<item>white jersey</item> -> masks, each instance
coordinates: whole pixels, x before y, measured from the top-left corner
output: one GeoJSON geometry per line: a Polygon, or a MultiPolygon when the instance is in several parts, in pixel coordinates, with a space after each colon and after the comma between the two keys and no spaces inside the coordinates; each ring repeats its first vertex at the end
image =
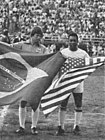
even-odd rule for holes
{"type": "Polygon", "coordinates": [[[62,50],[61,51],[62,55],[66,58],[70,57],[73,58],[89,58],[89,55],[83,50],[79,48],[78,47],[77,51],[72,51],[68,49],[70,48],[66,48],[62,50]]]}
{"type": "MultiPolygon", "coordinates": [[[[61,50],[62,55],[66,58],[70,58],[68,57],[75,58],[89,58],[89,55],[83,50],[79,48],[75,51],[72,51],[68,48],[64,48],[66,49],[61,50]]],[[[82,82],[76,87],[78,88],[75,88],[73,92],[76,93],[83,93],[84,89],[84,82],[82,82]]]]}

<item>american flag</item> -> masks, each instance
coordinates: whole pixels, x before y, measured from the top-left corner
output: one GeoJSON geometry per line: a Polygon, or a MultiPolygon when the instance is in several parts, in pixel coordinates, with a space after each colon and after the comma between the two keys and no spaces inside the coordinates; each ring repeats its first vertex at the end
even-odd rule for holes
{"type": "Polygon", "coordinates": [[[77,86],[84,80],[93,72],[100,66],[104,64],[105,58],[105,57],[98,57],[96,58],[84,58],[86,59],[78,58],[68,58],[64,64],[61,68],[59,74],[59,78],[54,81],[47,91],[46,91],[41,100],[41,105],[44,115],[47,116],[53,111],[61,104],[62,100],[66,99],[77,86]]]}

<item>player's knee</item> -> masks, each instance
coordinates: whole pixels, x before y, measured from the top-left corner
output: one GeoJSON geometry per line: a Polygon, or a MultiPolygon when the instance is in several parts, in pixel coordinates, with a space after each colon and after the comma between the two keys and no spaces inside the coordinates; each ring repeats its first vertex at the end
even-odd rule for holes
{"type": "Polygon", "coordinates": [[[79,101],[75,102],[75,111],[80,112],[82,111],[82,101],[79,101]]]}
{"type": "Polygon", "coordinates": [[[82,94],[84,93],[73,93],[75,104],[76,109],[77,108],[81,108],[82,106],[82,94]]]}
{"type": "Polygon", "coordinates": [[[25,108],[25,107],[27,103],[26,101],[21,101],[20,106],[21,108],[25,108]]]}
{"type": "Polygon", "coordinates": [[[67,101],[63,101],[61,104],[60,109],[62,111],[66,111],[67,107],[68,99],[67,101]]]}
{"type": "Polygon", "coordinates": [[[82,112],[82,107],[75,107],[75,111],[78,112],[82,112]]]}
{"type": "Polygon", "coordinates": [[[76,101],[75,104],[76,109],[77,108],[81,108],[82,106],[82,100],[80,101],[76,101]]]}

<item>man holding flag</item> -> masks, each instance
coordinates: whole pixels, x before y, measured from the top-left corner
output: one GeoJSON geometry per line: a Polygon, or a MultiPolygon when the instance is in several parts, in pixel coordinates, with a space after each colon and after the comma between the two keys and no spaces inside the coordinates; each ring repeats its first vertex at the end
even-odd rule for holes
{"type": "MultiPolygon", "coordinates": [[[[34,27],[31,33],[31,35],[30,40],[28,40],[24,42],[20,42],[12,44],[12,47],[23,50],[24,51],[32,52],[36,54],[44,54],[48,51],[47,50],[45,46],[40,43],[42,42],[40,42],[43,36],[43,33],[40,27],[36,26],[37,27],[34,27]]],[[[24,133],[25,125],[26,108],[26,106],[27,102],[25,101],[21,101],[20,105],[19,106],[19,122],[20,126],[18,130],[15,132],[20,134],[24,133]]],[[[32,123],[31,130],[32,134],[36,135],[38,133],[36,129],[37,121],[38,123],[39,113],[39,106],[36,111],[33,111],[32,109],[32,123]]]]}
{"type": "MultiPolygon", "coordinates": [[[[70,95],[72,91],[75,96],[76,94],[75,99],[77,109],[75,115],[77,120],[74,126],[76,126],[74,130],[79,130],[77,126],[79,125],[79,121],[81,117],[81,109],[80,111],[80,115],[78,110],[81,108],[82,98],[82,94],[80,89],[84,89],[78,87],[77,94],[76,93],[74,89],[85,79],[93,72],[95,71],[95,69],[104,64],[105,59],[104,57],[92,58],[86,58],[88,57],[87,53],[79,49],[77,45],[78,41],[78,37],[77,35],[73,33],[72,35],[70,32],[69,37],[70,35],[69,40],[70,44],[68,45],[70,48],[65,49],[60,52],[58,52],[55,54],[38,55],[17,49],[9,47],[9,45],[1,42],[0,45],[0,86],[0,106],[3,106],[12,104],[17,102],[18,101],[26,101],[22,103],[25,106],[21,109],[25,110],[26,103],[28,103],[34,111],[34,113],[37,109],[39,105],[39,104],[41,100],[41,105],[43,112],[46,116],[58,107],[58,105],[62,105],[60,103],[70,95]],[[53,85],[52,81],[59,71],[62,66],[61,72],[62,76],[59,77],[56,83],[56,79],[53,85]],[[66,62],[65,63],[66,58],[68,58],[66,62]],[[72,46],[75,48],[77,49],[73,49],[72,46]]],[[[64,132],[63,126],[64,122],[65,111],[61,110],[62,117],[60,117],[61,122],[60,122],[58,134],[62,135],[64,132]]],[[[66,108],[66,106],[65,101],[62,107],[66,108]]],[[[33,134],[37,134],[36,127],[35,129],[35,133],[33,134]]],[[[24,132],[24,128],[20,130],[22,130],[22,132],[24,132]]],[[[23,114],[23,119],[25,120],[24,116],[23,114]]],[[[28,47],[30,44],[26,46],[28,47]]],[[[25,124],[23,121],[23,125],[25,124]]],[[[73,132],[77,132],[79,131],[75,131],[73,132]]]]}
{"type": "MultiPolygon", "coordinates": [[[[62,55],[66,58],[80,58],[84,59],[85,58],[89,58],[89,55],[83,50],[79,48],[78,47],[78,37],[76,33],[72,32],[71,32],[68,34],[69,40],[68,48],[66,48],[61,51],[62,55]]],[[[81,119],[82,113],[82,99],[84,88],[84,82],[81,82],[73,91],[72,93],[74,98],[75,104],[75,118],[73,131],[75,134],[79,133],[80,130],[79,125],[81,119]]],[[[65,131],[64,129],[64,125],[66,110],[68,102],[70,96],[68,97],[64,100],[62,101],[59,111],[59,116],[58,114],[59,123],[58,128],[57,135],[63,135],[65,131]]],[[[60,73],[60,76],[64,73],[65,69],[64,70],[62,66],[60,73]]],[[[65,63],[67,63],[66,61],[65,63]]]]}

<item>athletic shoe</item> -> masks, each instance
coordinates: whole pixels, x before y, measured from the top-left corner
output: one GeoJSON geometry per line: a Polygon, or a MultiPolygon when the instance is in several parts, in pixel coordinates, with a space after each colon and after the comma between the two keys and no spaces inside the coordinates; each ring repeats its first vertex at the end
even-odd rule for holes
{"type": "Polygon", "coordinates": [[[20,129],[16,130],[17,135],[18,134],[24,134],[25,130],[24,132],[24,128],[20,127],[18,128],[20,129]]]}
{"type": "Polygon", "coordinates": [[[80,134],[80,129],[78,125],[77,124],[73,130],[73,133],[76,134],[80,134]]]}
{"type": "Polygon", "coordinates": [[[64,135],[65,131],[65,130],[60,127],[62,126],[58,126],[58,131],[56,133],[57,136],[61,136],[64,135]]]}
{"type": "Polygon", "coordinates": [[[38,130],[37,132],[36,127],[32,127],[34,128],[31,128],[31,132],[33,135],[37,135],[38,134],[38,130]]]}

